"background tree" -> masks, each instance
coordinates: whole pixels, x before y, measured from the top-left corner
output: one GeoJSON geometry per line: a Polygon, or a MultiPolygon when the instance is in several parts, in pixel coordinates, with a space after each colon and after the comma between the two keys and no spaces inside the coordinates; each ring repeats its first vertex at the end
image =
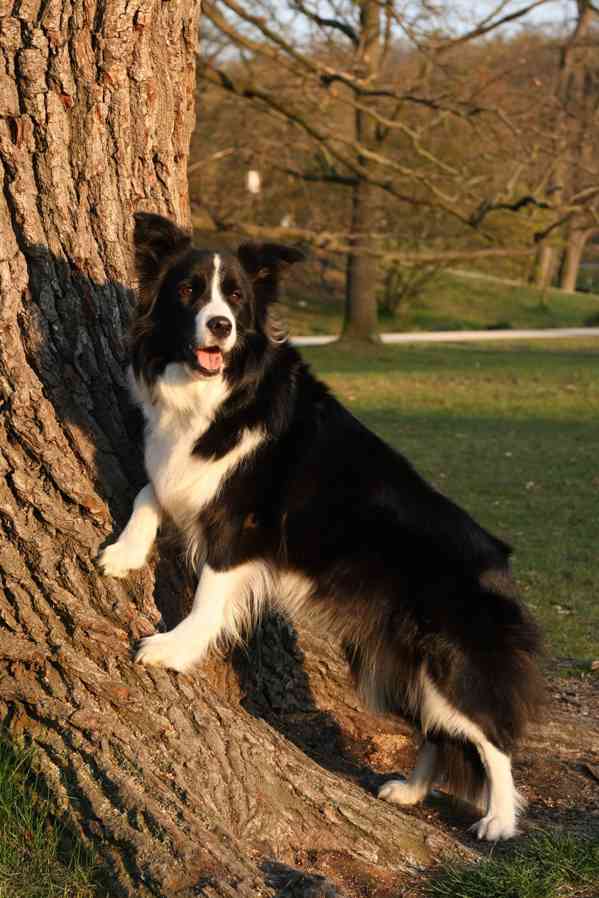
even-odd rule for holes
{"type": "MultiPolygon", "coordinates": [[[[232,213],[230,189],[225,209],[204,178],[191,196],[211,208],[213,227],[256,233],[256,214],[272,235],[279,224],[274,214],[284,193],[293,208],[301,207],[287,236],[311,241],[317,248],[348,254],[345,333],[370,337],[376,328],[375,299],[379,260],[407,264],[465,259],[474,264],[513,260],[505,273],[523,273],[540,240],[553,235],[563,212],[546,179],[560,153],[547,112],[554,101],[552,86],[559,56],[544,51],[561,45],[559,39],[527,29],[516,32],[516,24],[526,25],[530,12],[544,5],[555,10],[562,5],[547,0],[526,4],[498,3],[496,7],[462,21],[454,4],[407,4],[374,0],[352,3],[341,0],[289,0],[284,4],[249,4],[236,0],[215,0],[206,7],[210,31],[229,41],[228,52],[210,55],[202,72],[207,116],[220,102],[219,119],[228,122],[228,157],[209,169],[231,174],[240,161],[253,159],[269,184],[259,205],[232,213]]],[[[588,217],[592,196],[587,190],[571,191],[569,210],[588,217]]],[[[207,156],[206,135],[197,135],[197,150],[207,156]]],[[[569,162],[577,164],[572,141],[569,162]]]]}
{"type": "Polygon", "coordinates": [[[553,65],[544,75],[551,90],[544,99],[544,113],[538,125],[546,168],[546,189],[558,214],[557,220],[551,221],[545,236],[557,236],[558,240],[545,239],[540,243],[534,282],[543,287],[548,286],[557,274],[562,289],[575,290],[578,272],[584,246],[599,223],[599,155],[596,135],[599,122],[599,69],[596,59],[599,42],[599,12],[589,0],[577,0],[575,20],[568,35],[561,40],[549,42],[553,65]]]}
{"type": "MultiPolygon", "coordinates": [[[[575,291],[582,255],[587,241],[599,228],[599,157],[597,137],[599,126],[599,65],[597,61],[597,50],[599,46],[599,9],[588,0],[577,0],[577,19],[570,41],[563,47],[560,56],[560,88],[557,98],[561,108],[560,120],[564,125],[567,162],[562,168],[567,199],[564,243],[559,268],[559,283],[564,290],[575,291]],[[584,204],[578,201],[584,197],[584,204]]],[[[556,179],[561,174],[558,169],[556,179]]]]}
{"type": "Polygon", "coordinates": [[[355,894],[367,882],[395,889],[416,862],[423,864],[455,848],[451,837],[374,799],[358,782],[370,774],[347,754],[345,740],[359,744],[367,733],[403,733],[401,723],[378,721],[361,711],[345,677],[343,660],[327,642],[310,635],[299,644],[289,626],[270,622],[250,650],[186,676],[132,665],[132,642],[155,629],[160,617],[155,601],[171,625],[180,613],[175,596],[185,595],[179,564],[149,567],[123,582],[100,577],[93,563],[98,549],[122,527],[142,477],[137,420],[126,399],[123,335],[131,301],[130,236],[134,209],[162,211],[183,223],[189,222],[186,175],[189,136],[192,128],[197,3],[73,1],[51,0],[41,5],[18,4],[0,23],[3,111],[0,120],[0,282],[2,293],[0,309],[0,718],[13,736],[31,743],[57,813],[94,846],[107,869],[107,893],[113,896],[254,898],[283,893],[292,882],[295,894],[332,894],[323,872],[355,894]]]}

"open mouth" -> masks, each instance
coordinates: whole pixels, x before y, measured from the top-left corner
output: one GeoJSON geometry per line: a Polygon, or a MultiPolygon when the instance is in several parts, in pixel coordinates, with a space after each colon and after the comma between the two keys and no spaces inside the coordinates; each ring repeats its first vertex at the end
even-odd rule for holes
{"type": "Polygon", "coordinates": [[[208,347],[196,348],[194,354],[196,365],[196,370],[201,374],[208,376],[214,376],[221,372],[224,366],[224,361],[222,352],[220,348],[215,346],[208,347]]]}

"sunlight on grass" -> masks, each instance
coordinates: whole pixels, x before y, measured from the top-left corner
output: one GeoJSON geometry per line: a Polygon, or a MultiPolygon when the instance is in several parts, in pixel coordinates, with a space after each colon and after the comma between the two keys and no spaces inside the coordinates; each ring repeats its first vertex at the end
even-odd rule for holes
{"type": "Polygon", "coordinates": [[[421,473],[475,516],[485,526],[502,536],[515,547],[514,565],[523,595],[544,626],[549,654],[574,658],[585,663],[599,655],[599,570],[596,562],[599,542],[599,341],[540,349],[536,344],[489,346],[443,345],[439,346],[321,347],[302,351],[315,368],[359,418],[408,457],[421,473]]]}
{"type": "Polygon", "coordinates": [[[31,770],[31,753],[20,751],[0,736],[0,898],[93,898],[98,894],[93,884],[94,862],[87,852],[76,842],[69,838],[65,830],[51,817],[47,801],[41,796],[36,779],[31,770]]]}
{"type": "Polygon", "coordinates": [[[535,834],[522,843],[495,857],[484,858],[478,864],[461,867],[448,867],[429,885],[428,898],[583,898],[597,896],[599,889],[599,840],[588,840],[569,835],[542,833],[535,834]]]}

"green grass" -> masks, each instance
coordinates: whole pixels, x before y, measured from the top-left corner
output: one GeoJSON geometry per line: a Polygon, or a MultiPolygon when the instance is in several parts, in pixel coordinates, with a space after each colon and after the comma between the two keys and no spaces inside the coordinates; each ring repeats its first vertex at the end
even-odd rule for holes
{"type": "Polygon", "coordinates": [[[65,829],[52,818],[48,803],[43,796],[31,768],[31,753],[21,751],[0,736],[0,898],[91,898],[98,894],[94,886],[95,868],[93,858],[77,843],[70,839],[65,829]]]}
{"type": "Polygon", "coordinates": [[[461,867],[448,867],[428,887],[428,898],[584,898],[595,898],[599,892],[599,840],[589,840],[567,835],[536,833],[524,842],[495,857],[483,859],[478,864],[461,867]]]}
{"type": "MultiPolygon", "coordinates": [[[[516,286],[476,277],[465,277],[445,271],[430,282],[422,296],[418,297],[405,311],[392,319],[386,318],[380,322],[382,331],[412,331],[505,328],[538,328],[579,327],[589,323],[599,324],[599,294],[566,294],[552,289],[544,292],[524,285],[516,286]]],[[[343,286],[340,276],[331,277],[332,288],[330,292],[323,290],[311,272],[303,274],[298,271],[289,280],[285,293],[284,314],[292,334],[301,335],[339,333],[343,316],[343,286]]]]}
{"type": "Polygon", "coordinates": [[[423,474],[472,513],[483,524],[515,546],[514,566],[524,597],[544,627],[549,655],[572,658],[584,665],[599,655],[599,569],[597,558],[599,540],[599,340],[580,343],[487,345],[386,346],[358,347],[335,345],[302,350],[320,375],[331,384],[342,400],[369,426],[405,454],[423,474]]]}

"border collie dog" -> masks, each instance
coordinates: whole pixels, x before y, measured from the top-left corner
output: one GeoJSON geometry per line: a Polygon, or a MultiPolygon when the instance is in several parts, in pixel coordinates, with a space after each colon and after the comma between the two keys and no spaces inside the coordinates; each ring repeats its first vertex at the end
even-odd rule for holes
{"type": "Polygon", "coordinates": [[[536,715],[542,695],[538,630],[516,595],[509,568],[509,547],[477,524],[468,514],[425,482],[405,458],[362,425],[313,374],[282,332],[273,310],[283,269],[303,258],[298,250],[268,243],[241,245],[236,254],[193,249],[190,236],[164,217],[140,212],[136,217],[134,241],[141,295],[132,327],[131,384],[145,417],[145,464],[149,482],[136,497],[131,518],[117,542],[104,550],[99,563],[107,576],[122,577],[146,563],[163,516],[170,516],[184,536],[189,560],[200,572],[192,610],[172,631],[144,638],[137,655],[138,662],[189,672],[219,640],[242,638],[266,604],[315,624],[343,642],[360,696],[374,710],[406,716],[423,734],[423,743],[408,781],[391,780],[381,787],[379,797],[405,806],[423,800],[435,782],[482,807],[483,817],[474,827],[478,839],[499,840],[514,836],[523,802],[513,784],[510,755],[527,722],[536,715]]]}

